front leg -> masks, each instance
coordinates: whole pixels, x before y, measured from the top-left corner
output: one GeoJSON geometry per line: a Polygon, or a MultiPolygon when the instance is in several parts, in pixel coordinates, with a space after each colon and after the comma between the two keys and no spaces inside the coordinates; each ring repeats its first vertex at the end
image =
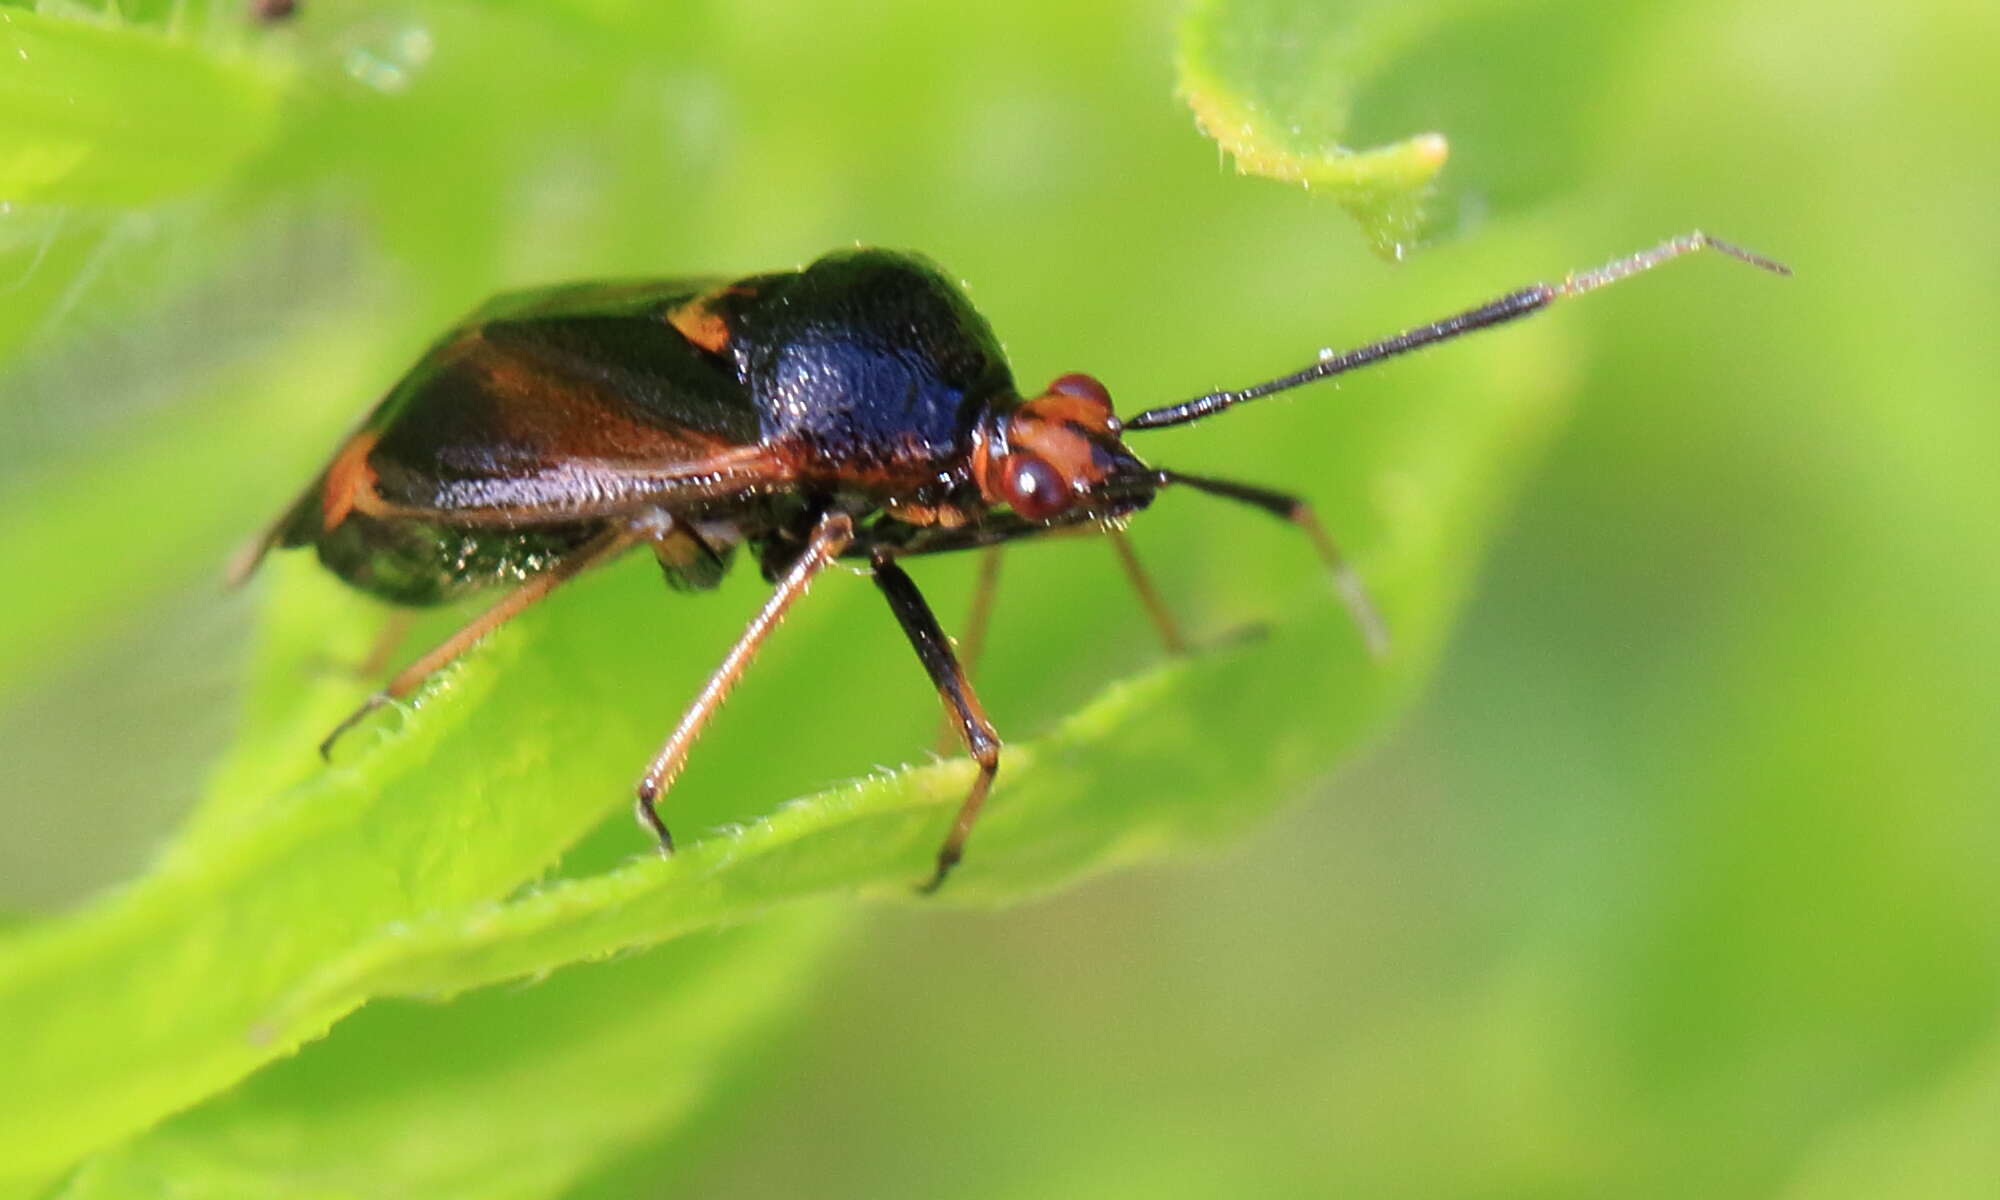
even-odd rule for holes
{"type": "Polygon", "coordinates": [[[934,872],[920,890],[926,894],[936,891],[963,855],[964,846],[978,818],[997,771],[1001,743],[938,622],[912,580],[886,552],[878,549],[871,556],[874,578],[921,661],[980,772],[960,807],[951,829],[938,853],[934,872]]]}

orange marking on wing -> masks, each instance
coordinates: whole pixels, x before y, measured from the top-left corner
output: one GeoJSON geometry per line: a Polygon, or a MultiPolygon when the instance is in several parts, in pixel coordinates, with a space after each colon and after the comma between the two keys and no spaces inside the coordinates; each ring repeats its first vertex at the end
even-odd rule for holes
{"type": "Polygon", "coordinates": [[[578,387],[570,379],[551,373],[532,362],[494,349],[489,346],[467,355],[465,362],[477,372],[486,389],[509,404],[503,411],[508,417],[520,412],[539,413],[546,410],[564,410],[575,407],[579,395],[588,400],[587,389],[578,387]]]}
{"type": "Polygon", "coordinates": [[[326,471],[322,494],[323,530],[329,532],[337,527],[361,501],[364,508],[374,499],[373,490],[378,476],[367,460],[380,436],[377,431],[363,431],[350,439],[337,455],[326,471]]]}
{"type": "Polygon", "coordinates": [[[495,439],[551,461],[564,458],[605,463],[696,460],[730,447],[710,434],[638,421],[615,389],[535,359],[485,344],[469,347],[458,363],[496,401],[485,416],[495,439]]]}
{"type": "Polygon", "coordinates": [[[693,345],[710,354],[722,354],[730,341],[730,331],[725,320],[708,307],[707,297],[698,297],[668,311],[667,321],[693,345]]]}

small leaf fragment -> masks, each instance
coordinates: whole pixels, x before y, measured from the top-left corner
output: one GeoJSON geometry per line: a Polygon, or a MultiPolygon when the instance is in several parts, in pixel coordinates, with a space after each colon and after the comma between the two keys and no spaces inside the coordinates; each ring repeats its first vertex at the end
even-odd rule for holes
{"type": "Polygon", "coordinates": [[[1424,132],[1387,145],[1357,150],[1345,145],[1354,92],[1428,22],[1392,6],[1356,14],[1296,0],[1198,0],[1181,24],[1178,63],[1179,88],[1202,130],[1233,157],[1240,172],[1327,189],[1360,224],[1377,252],[1401,259],[1420,233],[1431,185],[1448,157],[1448,142],[1442,133],[1424,132]]]}

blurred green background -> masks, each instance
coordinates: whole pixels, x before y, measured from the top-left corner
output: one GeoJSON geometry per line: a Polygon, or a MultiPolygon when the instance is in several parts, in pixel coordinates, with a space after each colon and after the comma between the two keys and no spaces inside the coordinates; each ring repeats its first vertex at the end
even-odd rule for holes
{"type": "MultiPolygon", "coordinates": [[[[144,869],[234,731],[259,593],[217,598],[215,569],[431,334],[492,289],[558,277],[768,269],[856,241],[921,248],[968,281],[1027,383],[1078,368],[1104,375],[1127,408],[1293,367],[1319,345],[1351,343],[1700,225],[1791,262],[1784,285],[1713,262],[1684,264],[1541,319],[1159,441],[1162,460],[1308,490],[1361,553],[1410,510],[1327,475],[1317,443],[1334,409],[1390,410],[1410,389],[1498,387],[1524,361],[1563,424],[1488,553],[1478,587],[1415,712],[1339,776],[1247,837],[996,911],[841,903],[451,1006],[378,1003],[319,1045],[66,1179],[73,1194],[576,1195],[2000,1195],[2000,738],[1995,372],[2000,12],[1988,3],[1244,5],[1250,20],[1361,34],[1323,59],[1358,146],[1436,129],[1452,143],[1424,248],[1392,267],[1325,194],[1235,175],[1174,98],[1174,6],[554,2],[315,2],[284,26],[254,29],[236,5],[126,1],[121,18],[215,57],[212,89],[142,52],[47,44],[0,8],[0,57],[72,74],[125,140],[80,165],[30,160],[19,131],[90,123],[6,61],[12,179],[60,178],[37,202],[0,203],[0,616],[0,902],[18,919],[65,908],[144,869]],[[686,1008],[713,1062],[618,1110],[625,1123],[537,1175],[539,1075],[481,1076],[493,1044],[597,1028],[654,971],[663,1010],[710,953],[755,983],[686,1008]],[[396,1109],[380,1080],[412,1063],[438,1086],[396,1109]]],[[[721,762],[784,747],[783,791],[734,798],[736,816],[914,752],[931,720],[914,667],[885,668],[878,702],[872,655],[897,652],[869,597],[849,594],[803,624],[787,659],[826,655],[821,695],[747,694],[715,731],[721,762]],[[816,709],[883,705],[879,735],[844,758],[813,730],[816,709]]],[[[1013,556],[993,637],[995,716],[1027,734],[1154,653],[1101,549],[1058,545],[1013,556]]],[[[1165,500],[1134,536],[1189,619],[1213,627],[1267,614],[1230,584],[1243,561],[1299,553],[1283,535],[1165,500]]],[[[718,631],[739,623],[757,588],[741,578],[689,618],[718,631]]],[[[969,563],[926,574],[942,613],[960,611],[969,563]]]]}

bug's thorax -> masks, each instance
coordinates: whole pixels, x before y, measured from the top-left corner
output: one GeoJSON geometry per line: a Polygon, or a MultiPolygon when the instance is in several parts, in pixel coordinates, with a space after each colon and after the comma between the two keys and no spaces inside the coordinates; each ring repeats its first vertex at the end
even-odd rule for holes
{"type": "Polygon", "coordinates": [[[701,312],[676,310],[676,326],[718,347],[757,414],[762,442],[789,464],[803,487],[867,493],[884,501],[922,491],[935,503],[944,476],[963,469],[967,430],[974,413],[1014,389],[1002,352],[989,327],[947,278],[920,257],[874,251],[855,251],[826,256],[799,272],[756,278],[701,300],[701,312]]]}

